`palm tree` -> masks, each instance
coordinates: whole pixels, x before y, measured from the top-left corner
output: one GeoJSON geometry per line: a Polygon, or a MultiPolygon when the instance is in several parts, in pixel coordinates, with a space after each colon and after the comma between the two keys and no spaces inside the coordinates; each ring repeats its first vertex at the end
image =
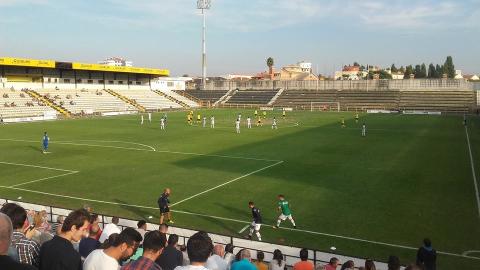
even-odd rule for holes
{"type": "Polygon", "coordinates": [[[266,63],[267,61],[267,66],[269,67],[269,71],[270,79],[273,80],[273,71],[274,59],[272,57],[268,57],[266,63]]]}

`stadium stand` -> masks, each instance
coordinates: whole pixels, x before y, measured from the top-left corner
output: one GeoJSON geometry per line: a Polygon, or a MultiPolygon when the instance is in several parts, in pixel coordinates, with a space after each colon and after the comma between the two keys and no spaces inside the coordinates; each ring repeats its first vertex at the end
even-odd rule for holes
{"type": "Polygon", "coordinates": [[[200,107],[200,104],[199,104],[195,101],[189,98],[174,91],[160,91],[163,93],[186,105],[188,107],[194,108],[199,107],[200,107]]]}
{"type": "Polygon", "coordinates": [[[466,90],[443,90],[439,91],[400,91],[400,99],[399,110],[437,111],[439,112],[462,113],[466,113],[473,107],[475,100],[474,92],[466,90]]]}
{"type": "Polygon", "coordinates": [[[228,104],[256,104],[265,105],[269,103],[271,99],[275,96],[278,91],[279,90],[271,90],[267,91],[263,90],[239,90],[234,93],[232,97],[225,102],[228,104]]]}
{"type": "Polygon", "coordinates": [[[17,90],[11,89],[0,89],[0,114],[5,118],[21,117],[38,116],[42,116],[46,113],[51,113],[56,114],[56,111],[42,102],[31,97],[24,91],[17,90]]]}
{"type": "Polygon", "coordinates": [[[179,104],[172,101],[167,98],[156,93],[150,90],[121,90],[117,89],[114,91],[128,98],[133,100],[142,106],[147,110],[175,109],[184,108],[179,104]]]}
{"type": "Polygon", "coordinates": [[[273,105],[278,106],[290,107],[298,109],[309,109],[312,102],[337,102],[337,90],[319,90],[321,91],[313,90],[285,90],[282,94],[276,101],[273,105]]]}
{"type": "Polygon", "coordinates": [[[44,89],[37,90],[37,92],[45,96],[47,96],[56,104],[66,109],[75,115],[86,114],[101,112],[136,111],[136,108],[130,104],[124,102],[116,97],[113,96],[104,90],[88,90],[84,89],[80,90],[45,89],[44,89]]]}
{"type": "Polygon", "coordinates": [[[178,93],[180,92],[184,92],[183,94],[188,97],[188,95],[192,96],[192,97],[200,100],[205,102],[209,102],[213,103],[218,100],[225,95],[228,91],[229,90],[189,90],[185,91],[174,91],[178,93]]]}

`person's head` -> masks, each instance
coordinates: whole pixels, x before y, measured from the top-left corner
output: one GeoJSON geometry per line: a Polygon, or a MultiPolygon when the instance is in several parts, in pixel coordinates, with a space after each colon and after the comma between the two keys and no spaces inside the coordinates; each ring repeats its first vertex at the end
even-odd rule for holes
{"type": "Polygon", "coordinates": [[[26,222],[27,218],[27,213],[25,209],[19,205],[12,203],[7,203],[0,209],[0,213],[1,212],[8,216],[10,219],[14,230],[18,230],[23,228],[26,222]]]}
{"type": "Polygon", "coordinates": [[[43,221],[41,212],[38,212],[38,213],[34,215],[33,222],[33,226],[34,224],[35,228],[38,228],[42,226],[43,221]]]}
{"type": "Polygon", "coordinates": [[[280,266],[283,260],[283,256],[282,252],[278,249],[275,249],[273,253],[273,259],[274,261],[275,259],[280,266]]]}
{"type": "Polygon", "coordinates": [[[151,253],[156,257],[160,256],[165,246],[166,242],[166,238],[165,234],[161,233],[158,231],[153,231],[145,233],[145,239],[144,237],[143,244],[144,254],[149,253],[151,253]]]}
{"type": "Polygon", "coordinates": [[[431,248],[432,244],[430,239],[429,238],[425,238],[423,241],[424,246],[428,248],[431,248]]]}
{"type": "Polygon", "coordinates": [[[56,219],[57,223],[62,224],[63,224],[63,223],[65,219],[66,218],[62,215],[58,215],[56,219]]]}
{"type": "Polygon", "coordinates": [[[168,239],[168,245],[171,246],[176,246],[178,242],[179,237],[177,237],[179,236],[175,234],[171,234],[168,239]]]}
{"type": "Polygon", "coordinates": [[[47,132],[45,130],[44,135],[47,135],[47,132]]]}
{"type": "Polygon", "coordinates": [[[171,193],[171,189],[169,188],[165,188],[164,192],[168,197],[171,193]]]}
{"type": "Polygon", "coordinates": [[[398,257],[393,255],[390,255],[388,261],[388,270],[399,270],[400,268],[400,261],[398,257]]]}
{"type": "Polygon", "coordinates": [[[229,253],[233,254],[234,250],[234,248],[233,244],[230,243],[226,245],[225,248],[225,253],[229,253]]]}
{"type": "Polygon", "coordinates": [[[12,224],[9,217],[5,214],[4,213],[0,213],[0,255],[7,255],[9,247],[10,247],[11,239],[12,239],[13,229],[12,224]]]}
{"type": "Polygon", "coordinates": [[[251,254],[249,250],[247,249],[242,249],[240,252],[240,260],[247,259],[245,260],[251,261],[251,254]]]}
{"type": "Polygon", "coordinates": [[[253,208],[255,206],[253,201],[251,201],[248,203],[249,207],[249,208],[253,208]]]}
{"type": "Polygon", "coordinates": [[[96,236],[98,232],[100,229],[98,224],[92,224],[90,227],[89,232],[89,236],[92,238],[96,239],[96,236]]]}
{"type": "Polygon", "coordinates": [[[72,241],[77,242],[84,237],[88,229],[90,219],[90,215],[87,211],[83,209],[79,209],[72,212],[67,216],[63,224],[62,223],[61,233],[65,235],[70,240],[74,240],[72,241]]]}
{"type": "Polygon", "coordinates": [[[107,248],[111,247],[112,243],[114,243],[118,237],[120,235],[117,233],[112,233],[104,242],[101,246],[102,249],[109,249],[107,248]]]}
{"type": "Polygon", "coordinates": [[[90,223],[93,224],[98,224],[99,218],[98,219],[98,214],[91,214],[90,223]]]}
{"type": "Polygon", "coordinates": [[[118,225],[119,221],[119,218],[117,217],[112,217],[111,223],[116,224],[114,225],[118,225]]]}
{"type": "Polygon", "coordinates": [[[147,228],[147,222],[145,220],[141,220],[137,222],[137,228],[140,229],[146,230],[147,228]]]}
{"type": "Polygon", "coordinates": [[[139,244],[142,240],[142,236],[134,228],[126,227],[111,244],[110,249],[114,249],[118,260],[125,259],[131,257],[135,253],[137,248],[138,248],[139,244]]]}
{"type": "Polygon", "coordinates": [[[365,270],[376,270],[376,267],[373,260],[371,259],[367,259],[365,262],[365,270]]]}
{"type": "Polygon", "coordinates": [[[83,209],[85,209],[87,212],[92,213],[93,212],[93,208],[89,205],[88,204],[84,204],[83,209]]]}
{"type": "Polygon", "coordinates": [[[257,261],[262,262],[263,262],[265,256],[263,252],[261,251],[257,251],[257,261]]]}
{"type": "Polygon", "coordinates": [[[348,269],[354,269],[354,262],[351,260],[346,261],[343,265],[342,264],[341,270],[348,269]]]}
{"type": "Polygon", "coordinates": [[[280,194],[279,196],[278,194],[278,199],[280,200],[284,200],[285,199],[284,195],[280,194]]]}
{"type": "Polygon", "coordinates": [[[222,245],[218,245],[218,244],[214,246],[213,253],[221,257],[223,257],[225,252],[224,251],[224,247],[222,245]]]}
{"type": "Polygon", "coordinates": [[[159,231],[162,233],[166,234],[168,231],[168,225],[165,223],[163,223],[159,225],[159,231]]]}
{"type": "Polygon", "coordinates": [[[406,270],[422,270],[422,268],[421,268],[415,264],[411,263],[413,264],[409,264],[405,269],[406,270]]]}
{"type": "Polygon", "coordinates": [[[334,267],[337,267],[339,264],[339,259],[335,257],[332,257],[329,262],[330,265],[334,267]]]}
{"type": "Polygon", "coordinates": [[[303,261],[307,261],[308,259],[308,250],[306,248],[302,248],[300,251],[300,259],[303,261]]]}
{"type": "Polygon", "coordinates": [[[192,264],[193,263],[205,263],[212,252],[213,246],[212,242],[210,238],[206,233],[197,232],[188,239],[187,246],[187,250],[188,256],[192,264]]]}

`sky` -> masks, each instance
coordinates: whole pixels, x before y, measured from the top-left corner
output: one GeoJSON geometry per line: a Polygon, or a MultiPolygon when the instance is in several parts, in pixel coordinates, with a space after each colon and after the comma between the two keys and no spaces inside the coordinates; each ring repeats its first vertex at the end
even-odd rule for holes
{"type": "MultiPolygon", "coordinates": [[[[480,0],[388,0],[231,0],[212,0],[211,9],[207,11],[207,76],[230,74],[253,74],[266,70],[266,58],[273,57],[277,68],[302,61],[311,62],[315,73],[330,75],[336,70],[355,61],[367,65],[390,66],[393,62],[398,67],[411,64],[426,63],[443,64],[447,55],[452,55],[456,69],[461,69],[464,74],[480,74],[480,0]]],[[[196,7],[196,0],[83,0],[79,1],[57,0],[0,0],[0,57],[17,57],[95,63],[108,57],[117,56],[133,61],[134,66],[170,69],[172,76],[188,75],[193,76],[201,75],[201,53],[202,17],[196,7]]]]}

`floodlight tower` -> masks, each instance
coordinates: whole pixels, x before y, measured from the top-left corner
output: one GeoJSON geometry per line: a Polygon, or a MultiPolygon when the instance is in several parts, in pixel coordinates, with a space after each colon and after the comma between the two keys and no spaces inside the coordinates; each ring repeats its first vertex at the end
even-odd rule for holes
{"type": "Polygon", "coordinates": [[[197,0],[197,9],[200,9],[202,13],[203,19],[203,28],[202,49],[202,89],[205,90],[206,82],[206,10],[210,9],[211,5],[211,0],[197,0]]]}

